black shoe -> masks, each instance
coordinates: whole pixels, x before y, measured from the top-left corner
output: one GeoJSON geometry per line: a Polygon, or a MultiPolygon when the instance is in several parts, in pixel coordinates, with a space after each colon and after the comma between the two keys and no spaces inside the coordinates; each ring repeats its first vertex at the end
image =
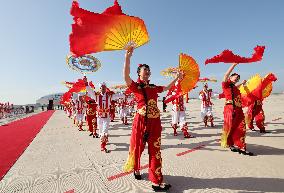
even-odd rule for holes
{"type": "Polygon", "coordinates": [[[172,186],[169,184],[162,185],[160,184],[161,185],[157,186],[152,185],[152,189],[156,192],[161,192],[169,190],[169,188],[172,186]]]}
{"type": "Polygon", "coordinates": [[[106,153],[110,153],[110,150],[108,150],[105,148],[103,149],[101,149],[101,151],[106,153]]]}
{"type": "Polygon", "coordinates": [[[105,149],[105,153],[110,153],[112,151],[105,149]]]}
{"type": "Polygon", "coordinates": [[[232,152],[239,152],[240,149],[237,148],[233,146],[231,146],[230,149],[232,152]]]}
{"type": "Polygon", "coordinates": [[[93,134],[93,138],[99,138],[98,134],[93,134]]]}
{"type": "Polygon", "coordinates": [[[134,176],[136,180],[142,180],[142,177],[140,173],[139,175],[134,172],[134,176]]]}
{"type": "Polygon", "coordinates": [[[269,131],[261,130],[260,129],[260,133],[271,133],[269,131]]]}
{"type": "Polygon", "coordinates": [[[247,155],[251,156],[255,155],[251,152],[243,150],[239,150],[239,154],[247,155]]]}
{"type": "Polygon", "coordinates": [[[89,136],[93,136],[93,133],[92,133],[90,134],[89,135],[89,136]]]}

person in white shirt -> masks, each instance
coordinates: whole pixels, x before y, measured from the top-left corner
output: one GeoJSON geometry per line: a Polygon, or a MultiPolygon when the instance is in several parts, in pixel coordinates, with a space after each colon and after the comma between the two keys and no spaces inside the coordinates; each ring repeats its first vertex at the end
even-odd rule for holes
{"type": "Polygon", "coordinates": [[[86,105],[82,95],[80,94],[78,94],[78,97],[75,103],[76,112],[76,116],[77,126],[79,127],[79,131],[83,131],[82,126],[83,126],[84,116],[84,115],[86,111],[86,105]]]}
{"type": "Polygon", "coordinates": [[[107,89],[106,83],[104,82],[100,83],[99,86],[100,90],[99,92],[95,92],[91,89],[86,80],[86,89],[88,93],[89,97],[90,97],[96,101],[97,105],[97,126],[99,131],[99,135],[101,140],[101,151],[105,151],[103,152],[109,153],[110,151],[106,149],[106,146],[108,142],[108,132],[110,120],[110,109],[111,101],[124,96],[121,96],[121,94],[115,94],[107,89]]]}
{"type": "Polygon", "coordinates": [[[201,105],[201,117],[205,125],[206,128],[209,125],[206,123],[210,122],[211,125],[209,126],[214,127],[214,123],[213,122],[214,118],[213,116],[212,107],[213,103],[211,102],[211,98],[219,96],[219,94],[215,93],[213,93],[212,89],[208,89],[208,85],[206,82],[203,87],[203,89],[199,94],[199,100],[200,98],[202,102],[201,105]]]}

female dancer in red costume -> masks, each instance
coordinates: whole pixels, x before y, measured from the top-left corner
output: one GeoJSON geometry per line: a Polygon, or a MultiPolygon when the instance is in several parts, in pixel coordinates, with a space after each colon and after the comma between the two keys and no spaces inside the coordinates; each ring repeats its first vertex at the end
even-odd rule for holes
{"type": "MultiPolygon", "coordinates": [[[[236,73],[231,74],[232,71],[237,64],[236,62],[229,68],[224,77],[222,84],[223,93],[226,101],[224,108],[224,120],[223,133],[221,139],[221,146],[226,148],[230,147],[231,151],[246,155],[253,155],[253,153],[247,151],[246,148],[245,138],[246,132],[245,117],[242,108],[241,98],[241,94],[239,90],[239,87],[241,84],[237,86],[235,84],[240,80],[240,75],[236,73]]],[[[242,84],[246,84],[244,80],[242,84]]]]}
{"type": "Polygon", "coordinates": [[[124,78],[127,85],[131,91],[134,95],[137,102],[137,112],[135,116],[133,121],[129,152],[128,159],[124,167],[124,171],[130,171],[134,170],[134,174],[135,178],[139,180],[141,179],[140,170],[140,161],[141,155],[145,147],[146,142],[148,143],[149,163],[149,178],[152,183],[152,187],[154,191],[165,191],[169,189],[172,185],[163,183],[163,178],[161,169],[162,167],[162,161],[160,149],[161,143],[161,135],[162,129],[160,117],[160,112],[157,106],[158,93],[168,90],[174,85],[177,80],[182,78],[184,74],[179,73],[177,78],[171,82],[168,86],[157,86],[153,84],[149,84],[149,79],[151,74],[149,65],[144,64],[140,64],[137,70],[138,76],[137,82],[134,82],[130,77],[130,59],[133,52],[133,48],[130,48],[126,53],[125,57],[124,74],[124,78]]]}

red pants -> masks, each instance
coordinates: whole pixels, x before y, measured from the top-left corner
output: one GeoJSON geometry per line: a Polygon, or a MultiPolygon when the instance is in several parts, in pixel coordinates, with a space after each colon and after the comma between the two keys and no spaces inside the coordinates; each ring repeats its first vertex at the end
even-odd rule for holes
{"type": "MultiPolygon", "coordinates": [[[[147,129],[149,136],[147,141],[148,145],[149,163],[149,180],[156,184],[162,183],[163,179],[161,170],[162,166],[162,161],[160,149],[161,143],[161,132],[162,130],[160,118],[147,118],[147,129]]],[[[136,114],[133,121],[131,137],[130,144],[129,152],[129,156],[124,168],[125,171],[130,171],[134,169],[136,171],[140,170],[140,161],[141,155],[145,147],[145,143],[143,143],[143,137],[145,129],[145,117],[138,114],[136,114]]]]}
{"type": "Polygon", "coordinates": [[[221,146],[224,147],[229,147],[235,145],[239,147],[241,149],[246,149],[245,136],[246,135],[245,118],[243,113],[242,108],[238,107],[233,108],[233,106],[231,105],[225,105],[224,110],[224,118],[223,133],[221,139],[221,146]]]}
{"type": "Polygon", "coordinates": [[[256,125],[261,131],[265,131],[264,121],[265,119],[264,112],[262,108],[262,105],[257,105],[253,104],[248,107],[248,112],[247,110],[246,118],[247,124],[250,129],[252,129],[254,128],[253,124],[253,120],[255,120],[256,124],[256,125]]]}
{"type": "Polygon", "coordinates": [[[97,119],[96,115],[87,115],[87,122],[89,127],[89,131],[92,132],[94,132],[94,129],[96,133],[97,125],[97,119]]]}
{"type": "Polygon", "coordinates": [[[109,114],[110,116],[110,120],[113,121],[115,117],[115,111],[114,110],[112,111],[111,109],[109,114]]]}

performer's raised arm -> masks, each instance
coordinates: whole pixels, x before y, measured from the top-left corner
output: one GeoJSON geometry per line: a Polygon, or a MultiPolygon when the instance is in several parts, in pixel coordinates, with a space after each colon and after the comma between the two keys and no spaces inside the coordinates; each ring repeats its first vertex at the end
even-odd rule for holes
{"type": "Polygon", "coordinates": [[[178,72],[177,77],[171,82],[170,83],[170,84],[164,87],[163,91],[166,91],[170,89],[176,82],[177,81],[182,79],[184,75],[184,73],[182,72],[178,72]]]}
{"type": "Polygon", "coordinates": [[[88,85],[88,82],[86,77],[83,78],[83,79],[85,83],[86,87],[87,95],[93,99],[94,100],[96,100],[96,94],[92,88],[88,85]]]}
{"type": "Polygon", "coordinates": [[[241,83],[235,86],[239,87],[238,88],[242,85],[245,85],[247,81],[245,80],[243,80],[242,83],[241,83]]]}
{"type": "Polygon", "coordinates": [[[132,79],[130,77],[130,59],[132,55],[134,49],[135,48],[131,47],[126,51],[125,57],[125,61],[123,71],[124,79],[127,86],[130,86],[132,82],[132,79]]]}
{"type": "Polygon", "coordinates": [[[238,63],[233,63],[235,64],[232,64],[225,74],[223,80],[223,82],[226,82],[228,79],[231,73],[235,67],[236,65],[237,67],[238,63]]]}

